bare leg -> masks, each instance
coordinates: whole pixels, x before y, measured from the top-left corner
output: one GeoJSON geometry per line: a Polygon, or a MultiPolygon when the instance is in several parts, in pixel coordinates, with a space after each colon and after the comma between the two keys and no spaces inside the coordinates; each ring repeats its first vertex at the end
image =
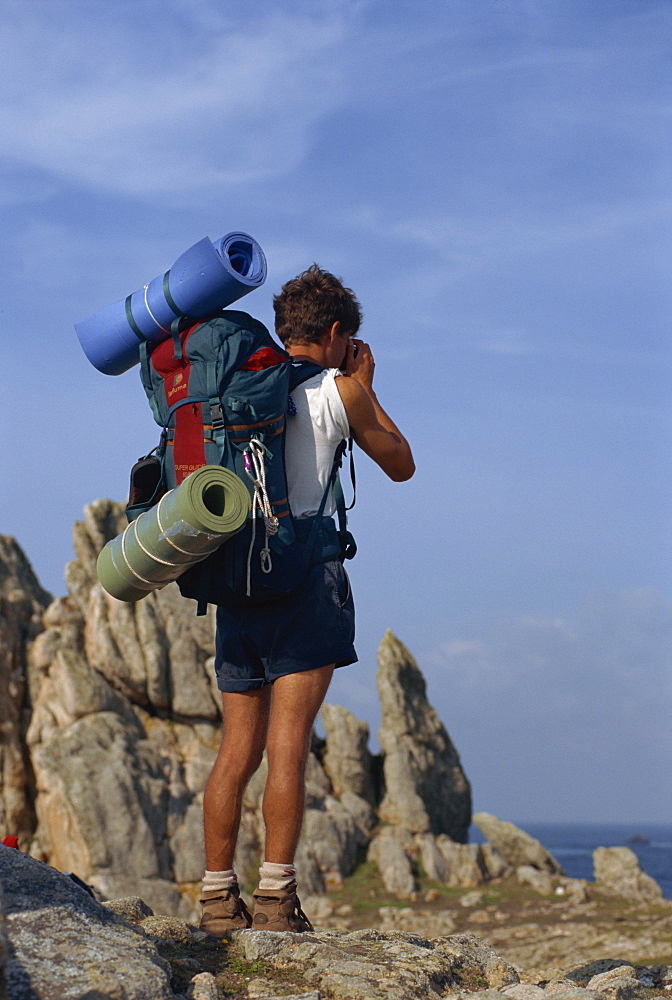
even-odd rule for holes
{"type": "Polygon", "coordinates": [[[253,691],[222,694],[223,716],[222,739],[220,749],[205,789],[204,800],[204,829],[207,870],[224,871],[232,868],[245,787],[261,762],[268,728],[272,692],[271,685],[253,691]]]}
{"type": "Polygon", "coordinates": [[[265,861],[281,863],[292,863],[301,831],[305,800],[305,773],[313,724],[328,688],[334,669],[332,665],[325,667],[283,676],[274,681],[266,742],[269,768],[263,802],[263,813],[266,829],[265,861]]]}

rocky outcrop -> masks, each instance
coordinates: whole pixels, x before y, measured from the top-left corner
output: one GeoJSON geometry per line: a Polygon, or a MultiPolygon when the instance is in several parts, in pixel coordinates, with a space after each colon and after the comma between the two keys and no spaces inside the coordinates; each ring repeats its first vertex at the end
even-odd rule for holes
{"type": "Polygon", "coordinates": [[[248,961],[262,960],[282,969],[301,971],[305,982],[318,987],[319,996],[359,1000],[409,1000],[415,998],[430,1000],[456,993],[462,981],[476,974],[501,985],[503,975],[509,982],[518,982],[518,975],[512,967],[498,957],[488,945],[471,935],[459,935],[431,940],[415,935],[392,931],[361,930],[352,932],[324,931],[317,934],[283,935],[255,931],[238,934],[235,944],[248,961]]]}
{"type": "MultiPolygon", "coordinates": [[[[14,778],[6,752],[2,791],[7,802],[19,787],[30,792],[4,816],[4,831],[23,834],[22,847],[31,836],[31,854],[61,870],[75,871],[104,897],[140,893],[157,912],[193,917],[193,902],[204,867],[202,827],[202,793],[217,750],[221,708],[212,668],[214,616],[198,617],[173,584],[135,604],[120,603],[107,596],[96,580],[96,560],[101,547],[126,525],[122,507],[106,499],[89,505],[74,529],[75,560],[65,569],[68,594],[49,603],[24,558],[5,545],[5,578],[12,581],[0,591],[23,615],[19,628],[7,610],[1,622],[12,624],[14,641],[4,644],[23,665],[19,673],[6,663],[0,671],[0,683],[15,683],[13,753],[14,778]]],[[[380,764],[368,750],[368,726],[340,707],[324,705],[323,717],[327,738],[319,757],[311,754],[304,830],[297,855],[304,895],[315,895],[340,886],[356,865],[359,850],[368,845],[376,827],[381,787],[380,764]]],[[[405,653],[394,669],[384,662],[389,648],[404,650],[393,636],[381,645],[381,674],[386,703],[382,728],[403,735],[404,752],[417,762],[415,771],[390,764],[385,801],[403,806],[415,774],[429,825],[440,833],[455,810],[460,787],[469,791],[450,741],[424,696],[424,681],[405,653]],[[423,768],[434,767],[458,792],[431,796],[423,768]],[[402,689],[411,670],[414,685],[407,695],[402,689]]],[[[264,826],[261,805],[266,771],[263,765],[250,783],[245,800],[235,867],[245,876],[253,878],[263,850],[264,826]]],[[[406,879],[397,888],[411,893],[419,849],[403,833],[406,879]]]]}
{"type": "Polygon", "coordinates": [[[474,815],[473,820],[489,842],[512,867],[527,866],[554,874],[562,874],[562,869],[556,859],[534,838],[511,823],[503,821],[488,813],[479,813],[474,815]]]}
{"type": "MultiPolygon", "coordinates": [[[[444,998],[487,1000],[651,1000],[672,985],[672,965],[646,965],[616,958],[564,963],[538,970],[513,962],[498,946],[470,932],[454,932],[438,910],[422,932],[404,929],[404,917],[412,908],[387,908],[384,929],[320,929],[302,934],[282,934],[248,930],[233,933],[228,943],[215,941],[178,917],[156,916],[140,897],[120,899],[101,905],[66,876],[17,851],[0,846],[0,884],[5,888],[1,911],[6,927],[6,950],[0,952],[0,999],[4,983],[12,1000],[224,1000],[223,996],[285,1000],[438,1000],[444,998]]],[[[535,934],[539,939],[556,937],[547,924],[535,934]]],[[[482,904],[482,892],[471,893],[470,905],[482,904]]],[[[506,929],[510,938],[525,926],[506,929]]],[[[662,938],[671,918],[668,910],[662,938]]]]}
{"type": "Polygon", "coordinates": [[[595,880],[600,886],[620,895],[636,900],[651,901],[662,900],[663,896],[661,888],[655,880],[641,870],[636,854],[628,847],[600,847],[593,854],[595,880]]]}
{"type": "Polygon", "coordinates": [[[121,997],[125,1000],[172,1000],[174,994],[170,985],[170,969],[144,934],[137,933],[121,918],[97,902],[65,875],[11,848],[0,847],[0,881],[3,887],[3,908],[8,946],[3,969],[10,1000],[74,1000],[121,997]]]}
{"type": "Polygon", "coordinates": [[[34,828],[35,822],[32,798],[33,781],[25,741],[25,735],[30,716],[30,697],[28,684],[26,652],[27,645],[41,629],[41,616],[51,597],[40,586],[24,553],[12,538],[0,535],[0,829],[17,835],[22,846],[26,844],[34,828]]]}
{"type": "MultiPolygon", "coordinates": [[[[0,539],[0,711],[3,739],[0,745],[0,822],[38,859],[84,878],[103,898],[140,894],[155,911],[191,919],[203,869],[202,795],[219,743],[220,709],[212,664],[214,624],[212,615],[198,618],[173,584],[132,606],[109,599],[95,580],[97,552],[126,522],[120,505],[100,500],[87,508],[74,530],[76,558],[66,569],[68,594],[49,603],[19,548],[11,540],[0,539]]],[[[378,684],[382,708],[381,755],[373,758],[368,747],[368,726],[344,709],[326,704],[321,712],[327,741],[316,740],[309,761],[305,823],[297,855],[303,899],[310,914],[334,912],[324,893],[339,889],[366,852],[378,869],[384,889],[395,897],[416,902],[422,879],[467,891],[514,872],[519,883],[548,898],[561,893],[578,903],[587,898],[586,884],[561,877],[559,865],[543,847],[522,831],[485,813],[476,817],[489,842],[483,845],[464,843],[470,818],[470,789],[454,746],[427,699],[423,676],[405,647],[388,631],[380,646],[378,684]]],[[[263,764],[247,788],[235,865],[242,878],[253,881],[263,852],[264,824],[261,805],[267,768],[263,764]]],[[[606,855],[597,878],[606,886],[636,898],[659,899],[660,889],[631,867],[629,851],[606,855]]],[[[409,931],[415,918],[391,906],[382,923],[409,931]]],[[[444,915],[440,923],[447,934],[453,921],[444,915]]]]}
{"type": "Polygon", "coordinates": [[[321,710],[321,717],[326,735],[326,752],[323,763],[335,795],[341,797],[346,791],[362,798],[370,804],[375,805],[375,797],[373,771],[373,760],[368,747],[369,729],[367,724],[359,720],[345,708],[324,703],[321,710]]]}
{"type": "Polygon", "coordinates": [[[35,777],[37,822],[32,854],[62,870],[75,871],[105,896],[142,892],[152,906],[170,913],[192,914],[195,883],[201,879],[204,865],[201,812],[202,793],[218,744],[219,702],[209,662],[214,650],[212,617],[198,618],[172,585],[134,605],[123,605],[104,594],[95,577],[97,551],[126,523],[121,506],[102,500],[87,507],[74,532],[77,560],[67,567],[68,595],[51,603],[44,616],[44,629],[29,647],[28,668],[33,709],[26,740],[35,777]]]}
{"type": "Polygon", "coordinates": [[[381,642],[378,654],[377,684],[382,714],[379,741],[384,757],[385,793],[379,809],[380,819],[390,824],[403,826],[414,833],[445,834],[458,843],[466,843],[471,819],[471,795],[469,783],[461,766],[459,756],[438,716],[427,700],[425,681],[413,657],[389,630],[381,642]]]}

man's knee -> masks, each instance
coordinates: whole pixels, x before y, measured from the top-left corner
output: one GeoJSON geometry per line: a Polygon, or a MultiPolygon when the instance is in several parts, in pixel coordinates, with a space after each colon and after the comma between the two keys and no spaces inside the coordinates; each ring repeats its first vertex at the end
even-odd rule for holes
{"type": "Polygon", "coordinates": [[[256,747],[250,748],[233,744],[228,745],[222,744],[212,773],[224,771],[227,776],[239,782],[247,783],[262,763],[263,755],[263,748],[256,747]]]}
{"type": "Polygon", "coordinates": [[[271,778],[277,773],[285,773],[289,772],[303,774],[306,768],[310,747],[310,733],[306,736],[294,730],[285,734],[279,733],[273,738],[269,740],[267,747],[267,758],[269,774],[271,778]]]}

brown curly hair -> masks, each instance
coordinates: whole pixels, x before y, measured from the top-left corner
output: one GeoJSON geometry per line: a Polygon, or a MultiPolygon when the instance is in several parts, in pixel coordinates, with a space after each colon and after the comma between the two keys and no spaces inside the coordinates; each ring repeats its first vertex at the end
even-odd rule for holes
{"type": "Polygon", "coordinates": [[[362,318],[361,306],[352,290],[344,286],[341,280],[314,263],[306,270],[283,285],[280,293],[274,296],[275,326],[276,334],[285,346],[320,342],[324,334],[335,321],[340,322],[342,331],[352,336],[359,330],[362,318]]]}

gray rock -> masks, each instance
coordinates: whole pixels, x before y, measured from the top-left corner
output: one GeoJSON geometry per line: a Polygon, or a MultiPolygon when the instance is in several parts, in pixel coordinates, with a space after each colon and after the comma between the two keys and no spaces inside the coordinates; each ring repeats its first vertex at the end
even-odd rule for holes
{"type": "Polygon", "coordinates": [[[186,997],[190,1000],[222,1000],[223,995],[217,984],[215,977],[211,973],[205,972],[201,972],[192,978],[187,989],[186,997]]]}
{"type": "Polygon", "coordinates": [[[26,647],[42,629],[42,615],[52,597],[40,586],[24,553],[13,538],[0,535],[0,729],[2,736],[0,743],[0,830],[17,836],[22,846],[27,843],[35,828],[35,817],[32,805],[32,777],[25,747],[25,738],[31,694],[29,687],[26,647]]]}
{"type": "Polygon", "coordinates": [[[323,1000],[324,995],[318,990],[312,990],[298,994],[284,994],[280,995],[276,994],[271,995],[267,993],[263,993],[263,1000],[323,1000]]]}
{"type": "Polygon", "coordinates": [[[393,634],[387,631],[379,646],[377,683],[382,713],[379,741],[384,755],[385,794],[379,810],[380,818],[385,822],[402,825],[416,833],[446,834],[456,841],[466,843],[471,817],[471,791],[457,752],[436,713],[427,701],[425,681],[412,656],[393,634]]]}
{"type": "Polygon", "coordinates": [[[478,813],[472,819],[490,843],[494,845],[511,866],[529,865],[542,871],[546,871],[552,874],[562,874],[562,868],[554,857],[534,838],[511,823],[500,820],[491,814],[478,813]]]}
{"type": "Polygon", "coordinates": [[[561,876],[559,879],[559,886],[555,890],[558,895],[565,895],[572,903],[585,903],[589,901],[590,895],[588,884],[585,880],[561,876]]]}
{"type": "Polygon", "coordinates": [[[274,967],[304,972],[304,981],[317,988],[326,996],[351,1000],[410,1000],[414,998],[433,1000],[446,995],[446,990],[454,981],[452,959],[434,949],[429,941],[416,935],[396,931],[386,932],[364,930],[351,932],[327,931],[297,935],[250,931],[236,935],[233,947],[241,952],[248,962],[262,957],[274,967]]]}
{"type": "Polygon", "coordinates": [[[337,888],[341,886],[344,878],[352,872],[356,862],[358,838],[355,823],[351,815],[334,799],[327,799],[324,809],[306,809],[302,831],[302,838],[306,850],[312,855],[321,874],[326,888],[337,888]]]}
{"type": "Polygon", "coordinates": [[[447,872],[443,881],[450,886],[469,888],[480,885],[486,881],[489,876],[482,855],[480,845],[474,844],[461,844],[455,842],[444,834],[436,838],[437,847],[443,857],[447,872]]]}
{"type": "Polygon", "coordinates": [[[9,954],[7,965],[8,994],[14,1000],[80,1000],[85,996],[125,1000],[173,1000],[169,968],[148,939],[131,928],[118,916],[98,903],[66,876],[18,851],[0,848],[0,880],[3,884],[9,954]]]}
{"type": "Polygon", "coordinates": [[[84,878],[101,871],[139,878],[165,877],[168,870],[161,871],[158,849],[163,839],[165,823],[161,823],[161,813],[165,813],[167,793],[159,765],[138,721],[132,729],[114,712],[100,712],[82,719],[62,730],[33,754],[38,784],[38,813],[41,823],[50,831],[50,854],[58,869],[76,871],[84,878]]]}
{"type": "Polygon", "coordinates": [[[635,969],[628,965],[624,965],[618,968],[594,976],[588,983],[588,988],[597,992],[601,997],[605,997],[609,1000],[646,1000],[650,995],[650,988],[642,984],[638,980],[635,969]]]}
{"type": "Polygon", "coordinates": [[[92,876],[89,881],[93,888],[104,897],[111,899],[126,897],[133,892],[142,894],[142,898],[154,913],[166,916],[174,915],[184,920],[193,920],[198,919],[197,911],[188,897],[182,895],[175,884],[167,880],[159,878],[131,878],[120,875],[107,875],[102,873],[92,876]]]}
{"type": "Polygon", "coordinates": [[[368,850],[367,859],[376,863],[386,891],[395,895],[400,898],[412,898],[416,892],[417,886],[413,872],[412,861],[393,828],[383,828],[378,835],[372,840],[368,850]]]}
{"type": "Polygon", "coordinates": [[[490,843],[487,842],[481,846],[481,855],[490,880],[502,877],[511,871],[511,867],[499,849],[490,843]]]}
{"type": "MultiPolygon", "coordinates": [[[[502,994],[498,989],[492,988],[471,992],[468,993],[469,1000],[501,1000],[502,994]]],[[[465,997],[465,994],[460,995],[465,997]]]]}
{"type": "Polygon", "coordinates": [[[415,842],[419,851],[420,862],[427,878],[443,883],[447,883],[449,875],[449,864],[437,845],[437,838],[430,833],[416,834],[415,842]]]}
{"type": "Polygon", "coordinates": [[[614,847],[610,848],[598,847],[593,854],[595,881],[615,893],[634,900],[647,901],[663,900],[663,893],[658,883],[641,869],[637,857],[633,851],[626,847],[614,847]]]}
{"type": "Polygon", "coordinates": [[[554,885],[553,880],[549,872],[540,870],[530,865],[521,865],[516,868],[516,877],[519,884],[528,886],[541,895],[546,896],[552,895],[554,891],[554,885]]]}
{"type": "Polygon", "coordinates": [[[11,600],[26,600],[30,612],[25,621],[25,627],[32,620],[33,625],[40,629],[39,621],[35,621],[33,617],[35,613],[40,614],[40,610],[44,610],[52,600],[52,595],[42,588],[27,557],[15,539],[4,535],[0,535],[0,595],[11,600]],[[19,594],[23,595],[20,599],[19,594]]]}
{"type": "Polygon", "coordinates": [[[637,974],[633,966],[627,962],[623,962],[620,964],[615,964],[613,968],[598,973],[590,978],[587,985],[590,989],[600,990],[615,981],[622,979],[627,979],[631,981],[637,981],[637,974]]]}
{"type": "Polygon", "coordinates": [[[485,979],[491,987],[517,983],[520,979],[514,967],[499,956],[489,944],[472,934],[456,934],[445,937],[436,938],[433,942],[433,947],[451,962],[455,981],[459,984],[477,976],[485,979]]]}
{"type": "Polygon", "coordinates": [[[106,894],[142,894],[158,909],[185,916],[191,913],[190,887],[203,876],[204,864],[201,809],[203,788],[216,753],[219,700],[210,666],[214,645],[213,617],[199,618],[172,586],[131,607],[105,596],[95,578],[95,561],[102,545],[125,525],[122,507],[109,501],[98,501],[85,509],[83,521],[75,525],[74,536],[78,560],[68,568],[69,597],[52,602],[44,614],[45,629],[32,644],[27,662],[34,710],[26,738],[37,783],[37,831],[31,852],[59,868],[76,871],[106,894]]]}
{"type": "Polygon", "coordinates": [[[351,816],[355,824],[358,841],[361,845],[368,844],[372,833],[377,823],[377,817],[372,807],[366,800],[351,792],[345,791],[340,798],[340,804],[351,816]]]}
{"type": "Polygon", "coordinates": [[[485,974],[490,987],[508,987],[512,984],[519,982],[519,975],[515,968],[509,963],[498,956],[493,956],[485,962],[485,974]]]}
{"type": "Polygon", "coordinates": [[[339,798],[346,792],[353,793],[374,806],[375,802],[372,775],[372,760],[368,747],[369,729],[367,724],[359,720],[343,707],[324,704],[321,710],[321,718],[326,732],[326,753],[324,759],[324,768],[331,781],[333,792],[339,798]]]}
{"type": "Polygon", "coordinates": [[[102,905],[122,918],[129,924],[139,925],[146,918],[154,915],[152,909],[147,905],[143,899],[138,896],[129,896],[106,901],[102,905]]]}
{"type": "MultiPolygon", "coordinates": [[[[0,1000],[8,1000],[7,993],[7,973],[8,951],[6,932],[6,918],[4,906],[4,896],[2,888],[2,884],[0,881],[0,1000]]],[[[0,846],[0,851],[10,849],[0,846]]]]}
{"type": "Polygon", "coordinates": [[[505,987],[501,992],[504,996],[512,998],[512,1000],[540,1000],[544,995],[544,990],[540,987],[536,985],[528,983],[518,983],[518,984],[505,987]]]}
{"type": "Polygon", "coordinates": [[[554,1000],[601,1000],[601,994],[594,990],[583,987],[557,983],[558,984],[550,984],[544,991],[547,996],[552,996],[554,1000]]]}

